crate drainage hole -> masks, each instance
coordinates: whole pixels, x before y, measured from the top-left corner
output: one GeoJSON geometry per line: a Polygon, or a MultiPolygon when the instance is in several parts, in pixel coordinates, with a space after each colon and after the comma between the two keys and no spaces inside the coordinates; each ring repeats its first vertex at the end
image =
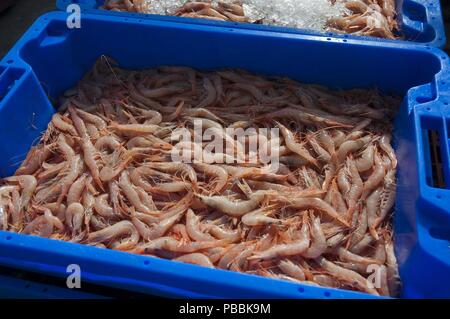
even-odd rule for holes
{"type": "Polygon", "coordinates": [[[433,187],[438,188],[442,188],[440,189],[446,188],[446,183],[444,175],[444,171],[441,153],[440,139],[439,132],[434,130],[428,130],[428,134],[430,150],[429,149],[431,160],[431,167],[432,179],[433,187]]]}
{"type": "Polygon", "coordinates": [[[13,238],[11,236],[7,236],[6,239],[7,240],[11,240],[13,238]]]}
{"type": "Polygon", "coordinates": [[[149,265],[150,263],[150,261],[146,260],[144,261],[144,265],[149,265]]]}

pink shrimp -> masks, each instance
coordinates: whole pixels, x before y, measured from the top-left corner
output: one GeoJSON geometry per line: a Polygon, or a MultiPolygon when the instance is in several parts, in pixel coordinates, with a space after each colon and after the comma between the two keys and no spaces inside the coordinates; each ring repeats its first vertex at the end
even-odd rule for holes
{"type": "Polygon", "coordinates": [[[294,242],[283,244],[279,244],[272,247],[264,251],[259,252],[255,252],[253,256],[249,257],[249,259],[268,260],[276,258],[291,256],[295,255],[302,254],[308,249],[310,241],[309,235],[308,224],[304,223],[300,231],[300,238],[294,242]]]}
{"type": "Polygon", "coordinates": [[[6,181],[14,183],[18,183],[22,189],[21,195],[20,206],[20,210],[26,209],[36,189],[37,183],[37,181],[35,177],[31,175],[21,175],[17,176],[18,175],[10,177],[3,179],[6,181]]]}
{"type": "Polygon", "coordinates": [[[186,254],[171,260],[175,261],[192,264],[201,266],[209,268],[215,268],[209,257],[203,254],[199,253],[192,253],[190,254],[186,254]]]}
{"type": "Polygon", "coordinates": [[[139,233],[133,224],[129,221],[124,220],[117,223],[113,225],[98,231],[89,234],[86,240],[88,244],[95,245],[101,243],[107,242],[113,239],[119,238],[125,235],[128,235],[127,239],[114,248],[120,250],[128,250],[132,249],[136,246],[139,241],[140,236],[139,233]]]}

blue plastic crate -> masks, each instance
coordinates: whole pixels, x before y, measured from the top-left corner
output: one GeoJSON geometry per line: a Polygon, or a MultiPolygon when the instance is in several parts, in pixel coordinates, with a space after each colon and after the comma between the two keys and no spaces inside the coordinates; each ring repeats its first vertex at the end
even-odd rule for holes
{"type": "MultiPolygon", "coordinates": [[[[46,128],[54,110],[47,96],[54,100],[66,89],[74,86],[102,54],[113,57],[122,67],[139,69],[165,65],[184,65],[200,69],[241,68],[266,75],[283,75],[303,82],[316,83],[337,88],[366,88],[376,86],[383,91],[400,93],[405,97],[395,123],[394,142],[399,161],[398,188],[395,219],[396,251],[399,260],[401,276],[404,284],[402,296],[406,298],[439,297],[450,297],[450,185],[443,189],[436,188],[430,178],[430,150],[426,137],[430,129],[438,133],[441,139],[441,155],[447,176],[450,166],[449,159],[450,91],[450,69],[447,55],[437,49],[420,45],[407,45],[400,43],[382,43],[357,39],[330,39],[308,35],[281,33],[242,28],[235,28],[168,21],[93,14],[83,14],[81,29],[67,29],[66,24],[67,13],[62,12],[48,13],[38,19],[0,63],[0,176],[12,174],[33,143],[46,128]]],[[[0,264],[64,277],[67,264],[80,264],[83,279],[98,284],[166,296],[186,297],[277,298],[370,298],[367,294],[302,285],[227,271],[204,268],[165,260],[65,242],[0,231],[0,264]]]]}
{"type": "MultiPolygon", "coordinates": [[[[406,41],[424,44],[444,49],[446,41],[445,31],[441,8],[439,0],[397,0],[397,9],[399,13],[398,20],[406,41]]],[[[267,26],[256,24],[227,22],[215,21],[202,19],[175,17],[169,17],[165,16],[115,12],[98,9],[104,2],[104,0],[57,0],[56,3],[58,9],[65,11],[70,4],[78,4],[84,12],[93,13],[108,14],[118,16],[126,15],[131,16],[169,21],[177,21],[186,19],[191,23],[229,27],[229,26],[254,29],[258,30],[291,33],[297,33],[313,35],[331,36],[341,38],[370,39],[374,41],[388,41],[390,42],[398,40],[384,40],[376,38],[350,35],[344,35],[336,33],[327,33],[283,27],[267,26]]]]}

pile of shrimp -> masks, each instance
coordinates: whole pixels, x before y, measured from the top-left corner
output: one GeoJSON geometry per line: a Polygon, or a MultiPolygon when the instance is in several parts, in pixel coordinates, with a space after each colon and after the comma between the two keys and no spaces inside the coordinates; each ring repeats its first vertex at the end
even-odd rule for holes
{"type": "Polygon", "coordinates": [[[234,3],[222,1],[215,3],[211,1],[167,1],[166,7],[162,4],[156,4],[163,6],[160,10],[152,10],[152,1],[138,0],[108,0],[99,8],[107,10],[144,13],[157,12],[164,12],[170,15],[195,18],[202,18],[219,21],[250,22],[245,16],[242,3],[238,2],[234,3]],[[173,10],[168,10],[170,5],[173,10]],[[174,8],[171,6],[179,4],[174,8]]]}
{"type": "Polygon", "coordinates": [[[353,13],[340,18],[336,18],[330,19],[328,23],[330,31],[335,31],[358,35],[392,39],[399,39],[399,27],[397,22],[396,1],[394,0],[349,0],[345,2],[345,7],[353,13]]]}
{"type": "MultiPolygon", "coordinates": [[[[336,2],[343,3],[350,13],[343,12],[343,16],[339,18],[330,18],[324,27],[324,31],[332,31],[358,35],[392,39],[396,39],[400,38],[397,20],[396,0],[328,0],[333,6],[336,2]]],[[[246,16],[244,8],[245,1],[238,0],[234,2],[217,1],[217,3],[207,0],[205,1],[180,1],[179,7],[172,11],[164,10],[165,14],[185,17],[202,18],[220,21],[246,22],[255,23],[264,23],[264,19],[254,21],[246,16]]],[[[146,13],[152,12],[152,1],[138,0],[106,0],[104,4],[101,8],[107,10],[146,13]]],[[[278,21],[272,21],[276,24],[278,21]]]]}
{"type": "MultiPolygon", "coordinates": [[[[227,69],[213,72],[198,71],[187,67],[162,67],[139,71],[121,69],[109,58],[102,56],[75,88],[65,92],[59,110],[53,117],[39,143],[33,147],[15,174],[0,181],[0,229],[163,258],[210,267],[302,283],[360,291],[376,295],[396,296],[400,285],[397,262],[394,254],[391,218],[395,198],[397,158],[391,146],[391,121],[400,102],[396,96],[381,95],[377,90],[333,91],[317,85],[305,85],[286,78],[257,76],[242,70],[227,69]],[[176,142],[170,137],[173,130],[183,128],[192,131],[194,121],[201,122],[203,129],[212,128],[246,159],[250,156],[246,146],[228,135],[226,128],[279,128],[279,164],[276,168],[258,161],[223,164],[189,163],[172,161],[171,152],[176,142]],[[380,284],[376,289],[366,283],[376,265],[380,284]]],[[[183,146],[194,149],[203,145],[194,139],[183,146]]]]}

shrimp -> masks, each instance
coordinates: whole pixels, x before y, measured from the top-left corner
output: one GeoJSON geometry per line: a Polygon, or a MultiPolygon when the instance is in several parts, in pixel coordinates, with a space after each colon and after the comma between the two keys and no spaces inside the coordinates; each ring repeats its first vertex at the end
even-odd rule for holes
{"type": "Polygon", "coordinates": [[[250,200],[234,202],[223,196],[206,196],[197,194],[196,196],[205,204],[208,206],[218,210],[230,216],[236,217],[240,217],[252,211],[261,204],[265,197],[266,192],[262,191],[258,191],[250,195],[250,200]]]}
{"type": "MultiPolygon", "coordinates": [[[[132,153],[130,152],[125,152],[125,154],[119,159],[119,163],[116,164],[112,167],[108,166],[104,166],[101,170],[99,176],[102,182],[108,182],[116,178],[128,165],[133,159],[134,155],[129,153],[132,153]]],[[[120,153],[123,150],[119,150],[120,153]]]]}
{"type": "Polygon", "coordinates": [[[109,194],[103,194],[95,198],[94,208],[95,210],[99,215],[109,219],[117,217],[116,213],[115,213],[113,208],[107,203],[108,195],[109,194]]]}
{"type": "Polygon", "coordinates": [[[75,156],[75,152],[71,146],[68,143],[65,136],[62,134],[61,133],[58,137],[57,144],[58,148],[61,152],[66,160],[71,160],[75,156]]]}
{"type": "Polygon", "coordinates": [[[18,183],[22,189],[20,203],[20,210],[26,209],[36,189],[37,185],[37,181],[35,177],[31,175],[21,175],[17,176],[18,175],[10,177],[4,179],[5,181],[18,183]]]}
{"type": "Polygon", "coordinates": [[[327,239],[327,244],[328,250],[333,251],[337,246],[342,244],[346,238],[346,237],[343,233],[339,233],[327,239]]]}
{"type": "Polygon", "coordinates": [[[323,146],[328,153],[328,154],[332,156],[335,154],[336,150],[336,146],[334,141],[332,137],[326,129],[323,129],[318,132],[316,136],[317,140],[321,146],[323,146]]]}
{"type": "Polygon", "coordinates": [[[49,209],[44,209],[44,214],[36,218],[32,221],[23,229],[22,233],[26,234],[30,234],[37,235],[43,237],[50,237],[52,234],[55,228],[63,232],[64,226],[58,218],[54,217],[49,209]]]}
{"type": "Polygon", "coordinates": [[[340,288],[340,283],[335,279],[330,276],[326,275],[314,275],[313,278],[313,282],[316,283],[321,286],[328,287],[340,288]]]}
{"type": "Polygon", "coordinates": [[[18,169],[14,175],[26,175],[35,173],[42,165],[48,158],[52,153],[52,149],[53,145],[45,145],[41,147],[32,147],[22,164],[18,169]]]}
{"type": "Polygon", "coordinates": [[[362,264],[367,265],[375,264],[379,264],[380,262],[372,258],[360,256],[349,251],[342,247],[339,247],[337,251],[339,257],[342,261],[346,262],[350,262],[362,264]]]}
{"type": "Polygon", "coordinates": [[[332,139],[335,146],[335,148],[339,148],[342,144],[343,143],[345,142],[346,138],[346,134],[342,131],[338,130],[334,130],[332,134],[332,139]]]}
{"type": "Polygon", "coordinates": [[[60,162],[62,163],[51,165],[46,164],[48,163],[43,163],[41,168],[45,169],[37,175],[37,179],[38,179],[40,183],[42,183],[47,180],[50,179],[54,178],[56,176],[65,168],[67,163],[65,162],[60,162]]]}
{"type": "Polygon", "coordinates": [[[337,152],[337,155],[338,163],[343,163],[347,157],[349,153],[353,153],[358,151],[362,148],[369,142],[370,142],[371,138],[370,136],[366,136],[356,140],[348,140],[342,143],[339,148],[337,152]]]}
{"type": "Polygon", "coordinates": [[[380,205],[380,201],[382,192],[382,188],[379,188],[375,190],[367,197],[366,203],[367,211],[367,220],[370,233],[376,241],[377,239],[378,241],[378,235],[376,231],[376,227],[377,213],[379,209],[380,205]]]}
{"type": "Polygon", "coordinates": [[[220,259],[217,265],[218,268],[223,269],[229,269],[229,268],[233,262],[237,257],[240,254],[244,251],[246,247],[245,243],[241,243],[233,246],[226,251],[220,259]]]}
{"type": "Polygon", "coordinates": [[[22,228],[23,212],[21,209],[20,196],[19,192],[17,189],[13,189],[15,190],[12,190],[10,208],[10,212],[12,221],[12,225],[13,227],[9,230],[12,231],[18,230],[22,228]]]}
{"type": "Polygon", "coordinates": [[[371,245],[374,241],[374,239],[372,235],[370,234],[365,234],[363,238],[357,243],[352,247],[351,246],[350,251],[356,254],[360,254],[361,253],[371,245]]]}
{"type": "Polygon", "coordinates": [[[83,138],[82,142],[82,146],[84,158],[86,165],[89,169],[94,180],[98,186],[102,189],[103,189],[103,185],[100,176],[99,168],[98,167],[96,161],[100,156],[99,152],[96,150],[89,137],[85,138],[83,138]]]}
{"type": "Polygon", "coordinates": [[[203,254],[199,253],[193,253],[191,254],[186,254],[171,260],[175,261],[192,264],[201,266],[209,268],[215,268],[209,257],[203,254]]]}
{"type": "Polygon", "coordinates": [[[228,174],[226,170],[221,167],[201,163],[197,163],[193,165],[194,169],[198,170],[208,175],[214,176],[216,177],[214,190],[213,188],[212,193],[217,193],[221,192],[226,185],[228,180],[228,174]]]}
{"type": "Polygon", "coordinates": [[[51,122],[55,127],[56,128],[61,131],[66,132],[74,136],[77,136],[77,133],[74,127],[70,123],[66,122],[65,117],[58,113],[55,113],[52,118],[51,122]]]}
{"type": "Polygon", "coordinates": [[[71,105],[68,108],[70,115],[72,121],[79,137],[83,140],[84,139],[89,139],[89,136],[87,132],[86,127],[83,121],[79,116],[75,108],[71,105]]]}
{"type": "Polygon", "coordinates": [[[379,143],[380,148],[386,153],[391,161],[392,167],[390,167],[394,170],[395,170],[397,166],[397,159],[394,151],[391,145],[391,135],[387,133],[380,138],[379,143]]]}
{"type": "Polygon", "coordinates": [[[214,103],[215,103],[218,97],[217,92],[213,84],[209,78],[204,76],[203,81],[203,86],[205,90],[206,94],[206,95],[202,101],[195,107],[198,108],[204,108],[210,106],[214,103]]]}
{"type": "Polygon", "coordinates": [[[173,238],[169,237],[161,237],[148,243],[137,246],[134,252],[141,254],[147,254],[152,252],[156,250],[165,250],[178,253],[193,253],[198,251],[216,247],[220,247],[228,243],[227,241],[219,240],[214,241],[198,242],[188,242],[178,241],[173,238]]]}
{"type": "Polygon", "coordinates": [[[348,169],[344,168],[343,168],[338,171],[337,179],[337,183],[341,192],[344,197],[346,197],[350,191],[351,187],[351,185],[349,179],[348,169]]]}
{"type": "Polygon", "coordinates": [[[372,168],[374,163],[375,146],[371,143],[363,152],[360,158],[356,160],[356,166],[359,172],[364,172],[372,168]]]}
{"type": "Polygon", "coordinates": [[[302,257],[314,259],[322,255],[326,251],[327,247],[326,239],[322,229],[321,224],[320,218],[312,218],[311,232],[312,238],[311,246],[304,252],[302,253],[302,257]]]}
{"type": "Polygon", "coordinates": [[[342,195],[339,191],[336,181],[337,180],[333,180],[331,184],[330,193],[331,206],[339,213],[343,215],[346,214],[348,208],[347,207],[344,199],[342,195]]]}
{"type": "Polygon", "coordinates": [[[208,119],[214,121],[218,123],[224,124],[224,121],[219,117],[209,110],[204,108],[194,108],[192,109],[186,110],[186,113],[191,117],[198,117],[208,119]]]}
{"type": "Polygon", "coordinates": [[[95,140],[99,138],[100,136],[100,134],[98,130],[95,125],[91,124],[92,123],[87,123],[86,125],[86,129],[88,134],[91,139],[95,140]]]}
{"type": "MultiPolygon", "coordinates": [[[[100,117],[88,112],[84,111],[80,108],[79,107],[76,111],[81,118],[87,122],[94,124],[96,128],[100,131],[104,130],[107,126],[106,122],[101,118],[100,117]]],[[[77,100],[72,100],[75,101],[77,100]]]]}
{"type": "Polygon", "coordinates": [[[387,261],[386,263],[387,267],[387,276],[389,292],[390,292],[392,296],[397,296],[399,292],[401,287],[401,283],[396,256],[395,257],[394,247],[391,239],[389,237],[386,241],[385,245],[387,261]]]}
{"type": "Polygon", "coordinates": [[[223,126],[215,121],[210,119],[203,118],[187,117],[187,120],[193,124],[194,124],[194,127],[199,127],[205,130],[209,129],[210,130],[218,133],[219,136],[225,135],[223,126]]]}
{"type": "Polygon", "coordinates": [[[238,167],[227,165],[221,165],[221,167],[227,171],[227,173],[236,179],[242,178],[245,179],[250,179],[260,181],[264,181],[271,182],[275,183],[284,182],[289,178],[285,175],[279,175],[273,172],[275,170],[269,165],[263,168],[255,167],[238,167]]]}
{"type": "Polygon", "coordinates": [[[136,188],[138,195],[142,202],[144,206],[150,208],[148,209],[156,211],[157,209],[156,205],[155,204],[151,195],[140,188],[136,188]]]}
{"type": "Polygon", "coordinates": [[[351,237],[350,243],[350,247],[356,244],[361,241],[364,237],[367,231],[368,225],[368,212],[367,214],[368,209],[367,207],[363,207],[362,211],[359,215],[357,222],[356,228],[351,237]]]}
{"type": "Polygon", "coordinates": [[[79,202],[86,184],[86,179],[87,181],[88,175],[86,174],[82,174],[70,187],[67,196],[67,203],[69,206],[73,203],[77,203],[79,202]]]}
{"type": "Polygon", "coordinates": [[[300,238],[296,241],[284,244],[279,244],[272,247],[264,251],[259,252],[255,252],[253,256],[249,257],[249,260],[255,259],[260,260],[269,260],[271,259],[285,257],[302,254],[308,249],[310,242],[308,224],[304,223],[300,231],[300,238]]]}
{"type": "Polygon", "coordinates": [[[385,244],[383,239],[382,239],[377,242],[375,249],[373,253],[372,258],[376,260],[381,264],[385,264],[387,260],[387,256],[385,248],[385,244]]]}
{"type": "Polygon", "coordinates": [[[385,265],[381,265],[378,271],[378,275],[380,276],[380,285],[378,289],[380,295],[385,296],[390,296],[391,294],[389,288],[388,273],[387,268],[385,265]]]}
{"type": "Polygon", "coordinates": [[[229,266],[229,270],[240,272],[245,271],[249,264],[247,258],[251,256],[255,247],[255,243],[246,243],[245,247],[234,259],[229,266]]]}
{"type": "Polygon", "coordinates": [[[124,220],[98,231],[91,233],[87,236],[86,242],[92,245],[103,243],[128,235],[127,240],[119,244],[115,249],[120,250],[129,250],[133,248],[138,244],[140,236],[139,233],[133,224],[129,221],[124,220]]]}
{"type": "Polygon", "coordinates": [[[158,99],[164,97],[182,93],[186,91],[186,87],[178,87],[174,86],[170,87],[170,86],[158,88],[149,89],[142,86],[142,85],[138,88],[142,95],[148,98],[158,99]]]}
{"type": "Polygon", "coordinates": [[[82,172],[83,164],[81,157],[79,155],[75,155],[77,156],[74,156],[73,160],[70,161],[69,168],[67,175],[62,179],[61,184],[61,192],[58,198],[57,203],[61,203],[64,197],[68,192],[72,185],[76,180],[81,173],[82,172]]]}
{"type": "Polygon", "coordinates": [[[180,220],[184,213],[184,211],[180,211],[178,214],[161,219],[159,222],[154,224],[150,227],[145,223],[140,220],[139,217],[132,217],[131,221],[138,231],[144,240],[149,241],[154,240],[163,236],[164,236],[167,231],[175,224],[180,220]]]}
{"type": "Polygon", "coordinates": [[[108,135],[102,137],[97,140],[94,146],[99,151],[101,151],[106,148],[111,149],[109,150],[113,151],[122,147],[121,143],[113,136],[112,135],[108,135]]]}
{"type": "Polygon", "coordinates": [[[315,209],[321,211],[325,213],[330,217],[338,222],[342,225],[350,228],[349,224],[340,214],[336,212],[336,210],[323,200],[319,198],[292,198],[294,199],[279,197],[282,201],[290,205],[291,207],[299,209],[315,209]]]}
{"type": "Polygon", "coordinates": [[[9,210],[8,211],[9,199],[9,194],[13,192],[13,191],[17,191],[17,187],[15,186],[3,186],[1,187],[0,188],[0,229],[8,230],[9,210]]]}
{"type": "MultiPolygon", "coordinates": [[[[90,233],[90,221],[94,213],[95,198],[93,194],[92,194],[90,190],[84,192],[82,196],[81,202],[85,210],[85,214],[84,223],[86,229],[86,233],[90,233]]],[[[91,184],[90,178],[87,182],[87,184],[91,184]]],[[[89,186],[86,187],[89,188],[89,186]]]]}
{"type": "Polygon", "coordinates": [[[396,174],[395,170],[391,170],[387,172],[384,178],[383,187],[380,200],[379,212],[379,217],[377,218],[373,227],[376,228],[381,224],[392,209],[394,205],[396,196],[396,192],[395,175],[396,174]]]}
{"type": "Polygon", "coordinates": [[[208,234],[202,232],[200,228],[200,226],[199,217],[195,215],[195,214],[192,209],[188,209],[187,213],[186,214],[186,230],[190,238],[195,241],[206,241],[215,240],[213,237],[208,234]]]}
{"type": "Polygon", "coordinates": [[[161,130],[161,127],[157,125],[153,124],[122,124],[114,123],[114,122],[110,124],[109,128],[116,132],[129,136],[138,136],[154,134],[161,130]]]}
{"type": "Polygon", "coordinates": [[[193,187],[188,182],[179,182],[165,183],[157,184],[153,187],[147,189],[150,193],[166,194],[184,192],[188,191],[193,187]]]}
{"type": "Polygon", "coordinates": [[[319,143],[314,137],[313,137],[309,139],[309,143],[312,147],[314,151],[318,154],[318,159],[323,162],[325,163],[329,163],[331,160],[331,154],[326,151],[319,143]]]}
{"type": "Polygon", "coordinates": [[[123,171],[119,179],[119,184],[120,188],[124,193],[127,198],[134,207],[139,211],[145,213],[151,213],[151,210],[142,203],[138,193],[137,192],[131,182],[127,171],[123,171]]]}
{"type": "Polygon", "coordinates": [[[301,267],[290,260],[286,259],[287,260],[283,260],[278,264],[278,268],[284,273],[290,277],[291,277],[300,281],[305,281],[306,279],[305,274],[302,268],[301,267]]]}
{"type": "Polygon", "coordinates": [[[368,284],[366,279],[357,273],[353,271],[339,266],[331,262],[323,257],[317,257],[316,261],[322,269],[326,271],[338,279],[348,283],[352,285],[356,285],[359,289],[363,291],[377,296],[379,295],[376,289],[370,287],[368,284]]]}
{"type": "Polygon", "coordinates": [[[239,241],[242,239],[242,235],[240,230],[239,229],[233,230],[225,229],[216,225],[206,225],[206,227],[205,227],[215,238],[220,239],[227,240],[231,243],[239,241]]]}
{"type": "Polygon", "coordinates": [[[52,214],[56,216],[61,222],[64,222],[65,220],[65,215],[66,207],[64,204],[52,203],[47,203],[42,205],[43,208],[46,208],[50,210],[52,214]]]}
{"type": "Polygon", "coordinates": [[[364,186],[362,195],[362,199],[365,200],[370,194],[373,190],[383,182],[386,175],[385,168],[380,158],[376,152],[375,157],[375,167],[372,174],[370,176],[364,183],[364,186]]]}
{"type": "Polygon", "coordinates": [[[273,183],[268,182],[251,180],[247,180],[248,185],[259,190],[271,190],[276,191],[282,193],[294,193],[301,192],[303,196],[308,197],[308,192],[310,196],[311,197],[315,197],[323,195],[324,191],[320,190],[307,190],[309,191],[304,190],[299,187],[294,187],[273,183]]]}
{"type": "Polygon", "coordinates": [[[267,216],[276,212],[275,207],[276,206],[271,206],[273,207],[264,207],[248,213],[243,216],[242,217],[242,221],[245,225],[250,226],[257,226],[271,224],[279,224],[283,222],[278,219],[267,216]]]}
{"type": "Polygon", "coordinates": [[[322,184],[322,189],[326,191],[328,191],[328,190],[333,179],[336,174],[336,167],[333,160],[331,162],[324,166],[325,176],[325,178],[322,184]]]}
{"type": "Polygon", "coordinates": [[[173,174],[180,172],[185,176],[190,179],[191,182],[195,184],[197,183],[197,175],[195,171],[190,165],[182,163],[162,163],[152,162],[147,164],[148,167],[153,168],[160,171],[173,174]]]}
{"type": "Polygon", "coordinates": [[[352,184],[349,191],[346,196],[347,198],[348,209],[347,214],[347,219],[353,222],[353,215],[357,205],[359,199],[364,193],[364,184],[361,178],[357,168],[355,162],[351,156],[348,160],[348,170],[351,177],[352,184]]]}
{"type": "Polygon", "coordinates": [[[286,146],[293,152],[297,154],[306,160],[314,166],[319,168],[319,165],[316,159],[312,157],[312,156],[304,146],[295,142],[295,138],[292,132],[280,123],[277,122],[277,126],[278,125],[285,140],[286,146]]]}
{"type": "MultiPolygon", "coordinates": [[[[65,212],[65,222],[69,228],[72,232],[73,237],[81,232],[82,226],[84,221],[84,217],[85,211],[83,206],[79,203],[71,203],[67,208],[65,212]]],[[[75,241],[79,240],[78,237],[75,241]]]]}

